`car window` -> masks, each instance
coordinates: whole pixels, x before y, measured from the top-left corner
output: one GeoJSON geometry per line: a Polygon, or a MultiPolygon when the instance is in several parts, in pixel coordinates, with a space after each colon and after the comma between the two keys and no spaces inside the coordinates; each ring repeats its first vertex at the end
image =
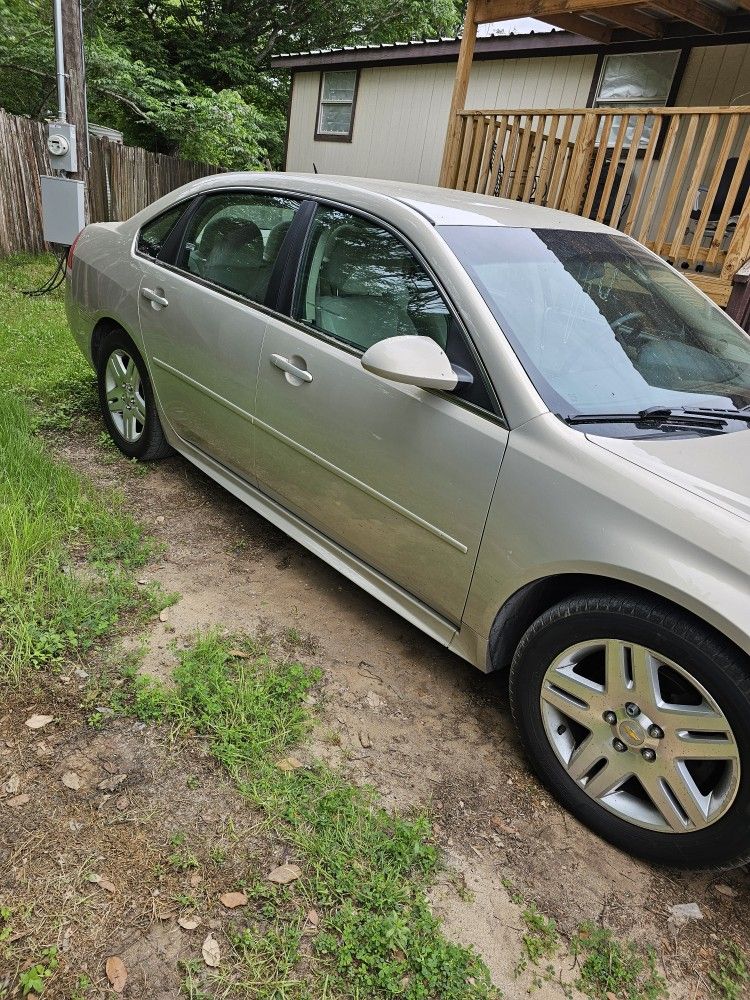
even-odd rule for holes
{"type": "Polygon", "coordinates": [[[746,410],[750,405],[750,337],[673,269],[627,236],[611,232],[471,226],[444,226],[439,230],[474,282],[549,409],[571,418],[595,414],[637,413],[648,408],[694,408],[746,410]]]}
{"type": "Polygon", "coordinates": [[[395,336],[416,335],[431,337],[445,350],[451,362],[468,371],[473,381],[459,384],[453,394],[492,411],[490,399],[474,357],[442,296],[424,267],[404,243],[387,229],[338,208],[319,208],[314,219],[295,293],[294,318],[362,352],[381,340],[395,336]]]}
{"type": "Polygon", "coordinates": [[[265,300],[272,271],[289,228],[300,203],[294,199],[278,196],[233,192],[208,196],[187,225],[177,262],[178,267],[206,280],[257,302],[265,300]]]}
{"type": "Polygon", "coordinates": [[[188,203],[183,202],[146,223],[139,232],[137,240],[137,251],[151,258],[157,258],[169,235],[187,207],[188,203]]]}

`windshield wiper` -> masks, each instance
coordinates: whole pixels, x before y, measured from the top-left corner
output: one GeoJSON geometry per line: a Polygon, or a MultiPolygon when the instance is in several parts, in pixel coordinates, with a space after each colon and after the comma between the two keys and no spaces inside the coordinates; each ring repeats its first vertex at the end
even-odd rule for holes
{"type": "Polygon", "coordinates": [[[711,411],[690,411],[678,410],[665,406],[651,406],[636,412],[627,413],[574,414],[561,417],[569,425],[593,423],[619,423],[648,424],[693,427],[720,430],[727,426],[723,413],[715,414],[711,411]]]}
{"type": "Polygon", "coordinates": [[[723,419],[731,419],[740,420],[746,423],[750,424],[750,411],[721,409],[713,408],[685,408],[682,412],[689,415],[695,414],[698,415],[714,416],[723,419]]]}

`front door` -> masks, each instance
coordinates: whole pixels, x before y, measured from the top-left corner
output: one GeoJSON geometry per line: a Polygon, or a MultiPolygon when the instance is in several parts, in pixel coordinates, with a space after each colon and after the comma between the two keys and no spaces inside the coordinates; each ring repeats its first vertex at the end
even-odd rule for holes
{"type": "Polygon", "coordinates": [[[429,275],[407,247],[388,230],[335,208],[318,208],[296,293],[295,323],[269,318],[260,364],[257,408],[256,469],[260,486],[300,516],[453,622],[460,621],[486,517],[507,441],[507,432],[495,413],[476,358],[429,275]],[[379,339],[408,333],[436,338],[453,362],[470,371],[475,381],[454,394],[430,391],[387,381],[364,371],[359,360],[364,350],[379,339]]]}
{"type": "Polygon", "coordinates": [[[154,386],[163,412],[177,434],[246,478],[253,480],[254,443],[252,421],[254,415],[259,359],[268,313],[255,305],[265,302],[271,273],[299,201],[285,197],[241,192],[209,194],[189,219],[173,268],[145,258],[138,302],[141,328],[154,386]]]}

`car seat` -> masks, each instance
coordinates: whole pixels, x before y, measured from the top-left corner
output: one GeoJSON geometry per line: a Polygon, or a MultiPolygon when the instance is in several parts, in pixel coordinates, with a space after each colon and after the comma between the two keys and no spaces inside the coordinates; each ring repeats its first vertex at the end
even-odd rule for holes
{"type": "Polygon", "coordinates": [[[291,225],[291,220],[278,223],[272,228],[268,234],[264,252],[264,259],[267,264],[273,266],[278,256],[287,233],[291,225]]]}
{"type": "MultiPolygon", "coordinates": [[[[205,256],[203,275],[206,279],[254,300],[260,300],[265,293],[263,250],[263,239],[259,228],[254,222],[247,220],[231,220],[231,226],[223,231],[210,247],[209,251],[205,256]]],[[[203,238],[200,245],[203,252],[203,238]]]]}
{"type": "Polygon", "coordinates": [[[386,243],[360,226],[346,223],[331,234],[329,255],[322,265],[318,287],[325,290],[316,303],[316,323],[324,330],[341,339],[365,349],[386,338],[419,332],[408,314],[408,287],[402,273],[405,262],[388,260],[393,241],[386,243]]]}

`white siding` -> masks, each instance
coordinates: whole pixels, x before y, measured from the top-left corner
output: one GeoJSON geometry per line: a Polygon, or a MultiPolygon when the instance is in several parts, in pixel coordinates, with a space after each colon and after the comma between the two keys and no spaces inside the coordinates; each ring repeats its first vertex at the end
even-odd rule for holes
{"type": "Polygon", "coordinates": [[[750,105],[750,44],[737,45],[720,45],[693,49],[690,55],[676,101],[677,105],[692,106],[750,105]]]}
{"type": "MultiPolygon", "coordinates": [[[[290,118],[287,164],[289,170],[312,171],[314,162],[319,172],[388,178],[434,184],[438,178],[456,63],[451,62],[361,69],[352,143],[314,140],[319,84],[319,72],[296,73],[290,118]]],[[[569,56],[557,56],[476,61],[473,66],[466,106],[476,109],[586,107],[596,63],[595,55],[569,56]]],[[[691,53],[675,103],[686,106],[750,104],[750,45],[696,47],[691,53]]]]}
{"type": "MultiPolygon", "coordinates": [[[[319,172],[388,178],[434,184],[438,178],[456,63],[444,63],[361,69],[352,142],[314,141],[319,85],[319,72],[296,73],[290,117],[287,170],[312,171],[314,163],[319,172]]],[[[468,94],[468,106],[477,108],[514,107],[582,106],[586,103],[597,58],[586,56],[494,60],[475,62],[468,94]]]]}

